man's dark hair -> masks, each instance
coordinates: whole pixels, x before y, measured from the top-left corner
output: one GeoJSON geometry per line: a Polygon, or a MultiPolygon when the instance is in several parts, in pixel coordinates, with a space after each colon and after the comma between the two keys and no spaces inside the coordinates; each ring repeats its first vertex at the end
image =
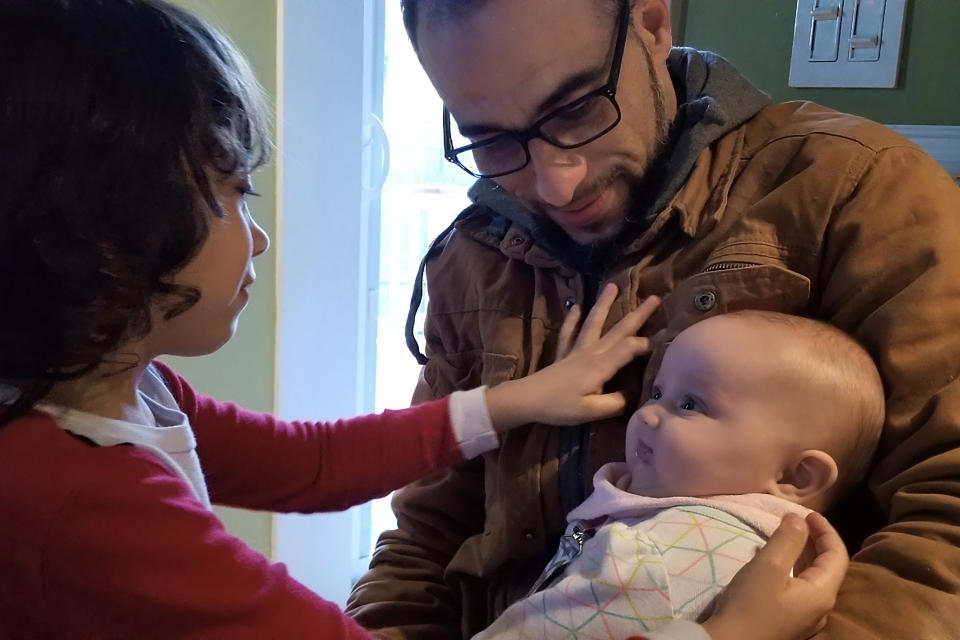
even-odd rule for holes
{"type": "Polygon", "coordinates": [[[414,50],[418,51],[417,30],[420,18],[428,19],[432,22],[454,18],[460,18],[482,7],[487,0],[473,0],[469,1],[457,0],[401,0],[401,8],[404,24],[414,50]]]}
{"type": "Polygon", "coordinates": [[[261,91],[242,57],[225,37],[188,13],[161,0],[4,0],[0,13],[0,229],[0,379],[22,392],[14,405],[0,405],[0,425],[27,410],[58,381],[88,373],[125,342],[150,332],[152,309],[161,303],[168,317],[185,311],[199,300],[199,290],[172,285],[168,278],[188,262],[207,237],[212,216],[222,216],[207,173],[212,170],[227,174],[256,167],[266,160],[269,144],[261,91]]]}
{"type": "MultiPolygon", "coordinates": [[[[417,32],[420,20],[427,20],[430,25],[452,19],[460,19],[483,7],[488,0],[401,0],[401,7],[404,24],[414,50],[419,51],[418,47],[417,32]]],[[[601,3],[616,8],[622,0],[600,0],[601,3]]],[[[630,0],[632,5],[635,0],[630,0]]]]}

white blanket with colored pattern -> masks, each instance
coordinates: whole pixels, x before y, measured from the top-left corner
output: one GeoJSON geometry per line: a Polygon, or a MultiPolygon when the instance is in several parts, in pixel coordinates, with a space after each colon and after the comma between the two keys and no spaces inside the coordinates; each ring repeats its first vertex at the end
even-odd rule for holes
{"type": "Polygon", "coordinates": [[[651,498],[633,495],[619,488],[628,484],[626,464],[610,463],[601,468],[594,477],[594,493],[567,516],[571,525],[587,522],[596,528],[596,533],[583,544],[582,550],[554,584],[514,604],[487,629],[473,640],[620,639],[654,629],[673,619],[701,620],[708,615],[714,600],[742,566],[751,559],[788,511],[806,516],[808,509],[768,494],[726,496],[651,498]]]}

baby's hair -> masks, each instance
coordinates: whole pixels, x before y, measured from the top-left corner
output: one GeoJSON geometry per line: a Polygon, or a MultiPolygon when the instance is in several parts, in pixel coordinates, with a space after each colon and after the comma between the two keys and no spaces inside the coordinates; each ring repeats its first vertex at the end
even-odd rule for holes
{"type": "MultiPolygon", "coordinates": [[[[824,399],[824,406],[845,407],[855,421],[854,429],[834,429],[834,443],[828,452],[835,457],[839,468],[838,480],[828,493],[827,501],[831,502],[849,491],[866,476],[881,433],[885,417],[885,399],[882,381],[875,363],[864,347],[850,335],[830,324],[816,319],[767,311],[745,310],[731,313],[726,317],[756,319],[776,324],[801,336],[806,345],[802,352],[802,358],[817,371],[822,382],[818,390],[831,395],[824,399]]],[[[799,370],[797,377],[801,385],[808,371],[799,370]]]]}
{"type": "Polygon", "coordinates": [[[183,312],[199,300],[199,290],[171,284],[169,277],[188,262],[206,238],[212,216],[223,216],[207,174],[210,170],[225,175],[251,170],[266,161],[269,150],[266,115],[261,91],[244,60],[227,38],[190,14],[161,0],[4,0],[0,24],[0,96],[0,310],[0,381],[21,391],[17,403],[0,406],[0,426],[25,412],[59,381],[87,374],[125,343],[149,333],[152,310],[160,306],[168,318],[183,312]]]}

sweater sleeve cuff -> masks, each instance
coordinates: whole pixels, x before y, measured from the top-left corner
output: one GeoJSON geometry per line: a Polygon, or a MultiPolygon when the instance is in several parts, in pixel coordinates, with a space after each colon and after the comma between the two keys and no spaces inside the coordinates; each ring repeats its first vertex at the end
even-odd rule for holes
{"type": "Polygon", "coordinates": [[[449,397],[449,410],[452,429],[454,436],[458,443],[465,459],[469,459],[487,451],[495,449],[499,446],[499,439],[493,428],[491,419],[486,406],[485,397],[486,387],[479,387],[468,391],[459,391],[452,393],[449,397]]]}
{"type": "Polygon", "coordinates": [[[691,621],[679,619],[675,619],[651,632],[646,632],[634,637],[638,639],[651,640],[711,640],[709,635],[702,626],[691,621]]]}

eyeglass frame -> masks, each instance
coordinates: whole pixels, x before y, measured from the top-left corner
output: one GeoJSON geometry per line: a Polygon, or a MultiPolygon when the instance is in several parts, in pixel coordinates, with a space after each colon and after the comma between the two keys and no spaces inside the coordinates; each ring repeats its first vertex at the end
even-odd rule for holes
{"type": "Polygon", "coordinates": [[[617,36],[611,68],[607,82],[602,86],[572,101],[552,110],[526,129],[520,130],[507,130],[489,138],[453,149],[449,109],[443,106],[444,158],[475,178],[494,178],[520,171],[530,163],[531,157],[528,144],[531,139],[539,138],[558,148],[568,150],[587,145],[613,130],[622,121],[622,113],[616,98],[616,94],[629,25],[630,0],[620,0],[617,29],[617,36]],[[613,123],[598,133],[576,144],[566,145],[555,142],[544,135],[541,126],[561,113],[572,109],[599,96],[608,99],[615,109],[617,116],[613,123]],[[511,138],[520,144],[525,154],[524,163],[514,169],[498,173],[480,174],[473,171],[463,164],[456,156],[477,148],[494,144],[504,138],[511,138]]]}

